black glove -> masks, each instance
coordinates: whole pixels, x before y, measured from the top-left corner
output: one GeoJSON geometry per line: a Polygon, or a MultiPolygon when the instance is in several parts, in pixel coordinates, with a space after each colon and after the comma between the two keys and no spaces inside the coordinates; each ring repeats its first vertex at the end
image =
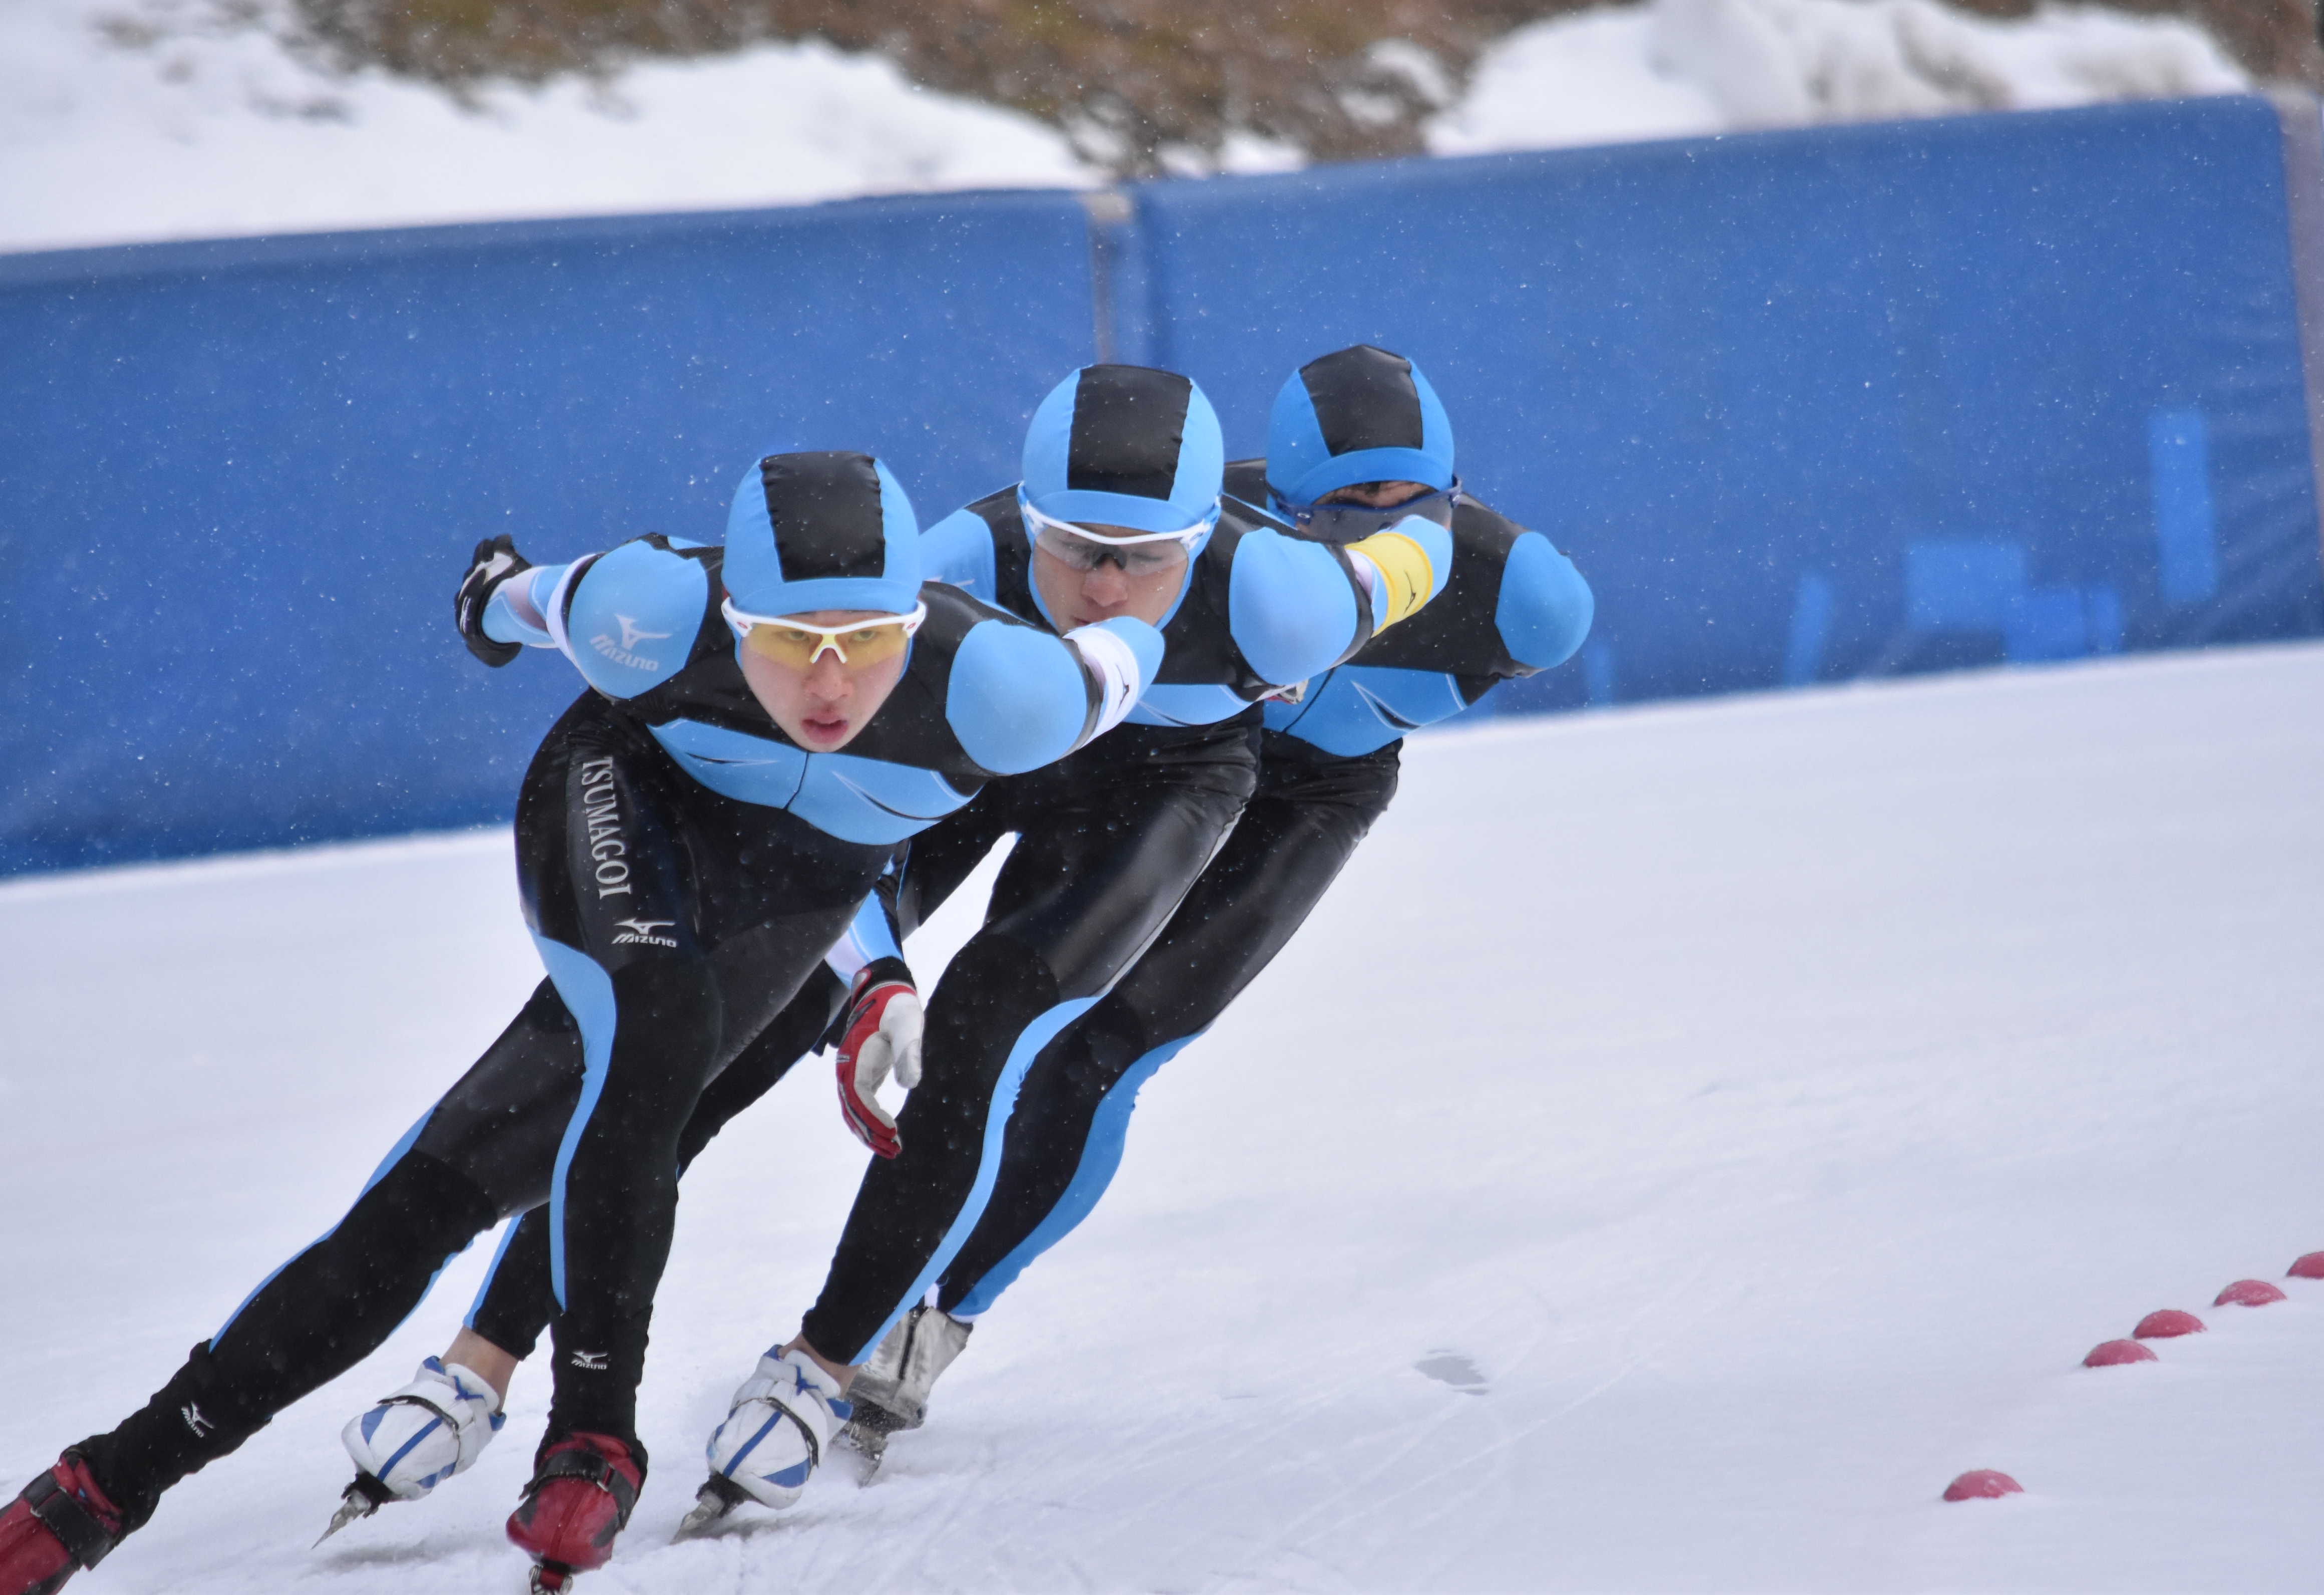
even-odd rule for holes
{"type": "Polygon", "coordinates": [[[488,636],[483,628],[485,610],[494,592],[508,579],[532,568],[532,565],[515,550],[511,538],[506,534],[477,543],[456,598],[456,622],[467,649],[486,666],[503,667],[523,652],[522,644],[501,642],[488,636]]]}

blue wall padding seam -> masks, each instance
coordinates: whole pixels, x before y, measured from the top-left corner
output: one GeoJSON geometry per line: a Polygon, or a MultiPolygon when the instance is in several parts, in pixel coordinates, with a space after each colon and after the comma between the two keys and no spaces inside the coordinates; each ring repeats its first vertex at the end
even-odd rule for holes
{"type": "Polygon", "coordinates": [[[1784,680],[1786,686],[1803,686],[1818,680],[1836,611],[1836,595],[1831,582],[1818,571],[1805,571],[1799,576],[1786,648],[1784,680]]]}
{"type": "Polygon", "coordinates": [[[2150,416],[2148,429],[2152,491],[2161,592],[2168,604],[2189,604],[2216,597],[2219,584],[2218,539],[2215,507],[2209,480],[2209,443],[2207,419],[2199,409],[2160,410],[2150,416]]]}

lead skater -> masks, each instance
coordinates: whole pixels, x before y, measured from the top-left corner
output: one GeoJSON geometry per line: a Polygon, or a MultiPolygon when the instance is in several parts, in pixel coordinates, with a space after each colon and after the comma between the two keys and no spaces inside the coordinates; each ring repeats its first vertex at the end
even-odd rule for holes
{"type": "MultiPolygon", "coordinates": [[[[653,1297],[671,1240],[679,1134],[716,1072],[789,1001],[841,934],[898,844],[970,801],[986,779],[1051,763],[1119,721],[1153,677],[1162,643],[1145,622],[1123,617],[1053,635],[936,584],[922,585],[918,525],[902,487],[869,455],[771,455],[754,465],[733,496],[724,549],[650,536],[559,567],[530,567],[504,539],[479,547],[456,601],[463,638],[487,664],[504,665],[527,643],[564,651],[590,686],[544,739],[521,788],[515,834],[522,907],[550,980],[504,1035],[393,1147],[331,1231],[272,1274],[143,1406],[115,1427],[70,1446],[0,1515],[0,1595],[48,1595],[145,1524],[170,1486],[239,1446],[277,1413],[375,1350],[422,1297],[443,1263],[498,1220],[546,1203],[556,1357],[549,1423],[508,1536],[535,1558],[534,1590],[564,1590],[574,1572],[604,1565],[647,1471],[634,1415],[653,1297]],[[577,1048],[538,1045],[541,1030],[578,1034],[577,1048]]],[[[458,1436],[451,1471],[470,1462],[499,1423],[499,1393],[471,1370],[431,1360],[401,1398],[458,1436]]]]}

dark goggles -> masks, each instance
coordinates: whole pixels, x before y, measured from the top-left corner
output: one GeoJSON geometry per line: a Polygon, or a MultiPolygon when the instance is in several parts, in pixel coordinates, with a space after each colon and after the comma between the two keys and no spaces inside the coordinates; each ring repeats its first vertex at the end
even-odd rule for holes
{"type": "Polygon", "coordinates": [[[1416,516],[1449,529],[1462,485],[1457,478],[1449,487],[1420,494],[1393,505],[1374,506],[1351,502],[1323,502],[1283,506],[1285,514],[1297,530],[1313,538],[1333,542],[1355,541],[1416,516]]]}

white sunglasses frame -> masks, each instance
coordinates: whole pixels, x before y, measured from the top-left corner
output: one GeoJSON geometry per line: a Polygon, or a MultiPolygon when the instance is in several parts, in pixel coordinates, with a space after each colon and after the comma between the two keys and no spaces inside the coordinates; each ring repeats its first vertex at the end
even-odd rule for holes
{"type": "Polygon", "coordinates": [[[846,650],[838,639],[845,632],[892,625],[901,625],[908,641],[927,620],[928,611],[925,602],[918,603],[912,612],[855,621],[836,626],[815,625],[795,616],[763,616],[739,610],[730,595],[722,601],[721,613],[740,641],[755,626],[770,626],[814,633],[820,639],[807,664],[811,669],[827,649],[837,655],[843,668],[848,663],[846,650]]]}
{"type": "Polygon", "coordinates": [[[1220,513],[1216,507],[1202,521],[1190,528],[1174,531],[1135,533],[1118,537],[1102,534],[1079,524],[1045,514],[1021,495],[1019,502],[1021,513],[1028,526],[1028,540],[1037,541],[1041,530],[1052,529],[1101,546],[1120,547],[1175,540],[1191,548],[1194,541],[1214,529],[1220,513]]]}

